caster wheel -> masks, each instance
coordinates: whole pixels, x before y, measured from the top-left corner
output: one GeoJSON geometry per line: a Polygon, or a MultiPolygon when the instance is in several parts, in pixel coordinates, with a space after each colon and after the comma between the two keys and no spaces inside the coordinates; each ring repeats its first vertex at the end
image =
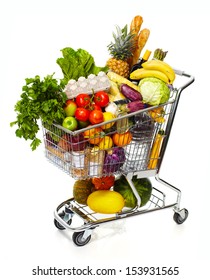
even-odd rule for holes
{"type": "MultiPolygon", "coordinates": [[[[56,227],[57,228],[60,230],[65,230],[66,228],[61,225],[55,218],[54,220],[54,224],[56,227]]],[[[61,212],[63,213],[59,213],[59,216],[63,219],[65,215],[65,212],[61,212]]],[[[69,225],[71,225],[72,219],[71,219],[66,223],[69,225]]]]}
{"type": "Polygon", "coordinates": [[[83,237],[83,236],[85,232],[86,231],[83,231],[79,232],[74,232],[72,236],[73,242],[78,246],[83,246],[87,244],[90,240],[91,239],[91,235],[90,235],[86,238],[83,237]]]}
{"type": "Polygon", "coordinates": [[[183,208],[185,209],[183,209],[179,212],[182,212],[182,216],[180,213],[176,212],[175,212],[173,217],[174,221],[178,224],[181,224],[185,222],[188,217],[188,213],[189,214],[187,209],[183,208]]]}

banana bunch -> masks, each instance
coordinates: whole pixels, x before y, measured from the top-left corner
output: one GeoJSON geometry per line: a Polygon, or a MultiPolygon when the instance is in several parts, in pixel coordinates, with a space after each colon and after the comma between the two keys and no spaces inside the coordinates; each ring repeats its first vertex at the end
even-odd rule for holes
{"type": "Polygon", "coordinates": [[[163,61],[159,60],[151,60],[144,62],[142,65],[143,68],[138,69],[134,71],[130,74],[130,78],[133,80],[139,80],[148,77],[155,77],[160,79],[166,83],[168,84],[172,84],[174,81],[176,76],[174,71],[170,65],[163,61]]]}

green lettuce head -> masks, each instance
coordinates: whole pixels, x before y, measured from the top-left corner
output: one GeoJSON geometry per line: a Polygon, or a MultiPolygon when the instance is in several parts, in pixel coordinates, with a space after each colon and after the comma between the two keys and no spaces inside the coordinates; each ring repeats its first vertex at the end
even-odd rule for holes
{"type": "Polygon", "coordinates": [[[140,80],[139,85],[139,89],[141,94],[143,98],[144,103],[154,106],[167,102],[170,96],[170,90],[166,83],[159,79],[154,77],[147,77],[149,78],[144,78],[140,80]]]}

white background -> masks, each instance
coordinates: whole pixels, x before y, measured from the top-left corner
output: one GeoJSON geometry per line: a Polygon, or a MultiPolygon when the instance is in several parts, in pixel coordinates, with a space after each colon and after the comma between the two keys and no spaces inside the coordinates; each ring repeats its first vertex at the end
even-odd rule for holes
{"type": "MultiPolygon", "coordinates": [[[[0,110],[0,130],[1,164],[0,179],[1,193],[0,197],[1,231],[0,246],[1,262],[0,279],[47,279],[47,277],[32,276],[32,269],[38,266],[45,268],[53,267],[62,268],[83,268],[89,265],[94,268],[111,268],[122,269],[122,273],[108,278],[113,279],[127,279],[125,272],[126,266],[179,266],[180,276],[161,276],[165,279],[188,279],[192,276],[208,279],[210,255],[209,226],[209,160],[210,156],[208,135],[209,127],[209,38],[209,14],[206,1],[129,0],[113,1],[82,0],[78,1],[56,0],[29,1],[24,0],[14,1],[8,0],[0,4],[0,27],[1,31],[0,56],[1,91],[0,110]],[[150,29],[151,34],[146,47],[153,51],[158,47],[168,51],[166,61],[174,67],[196,76],[195,82],[183,92],[162,168],[162,177],[182,190],[181,206],[189,209],[189,219],[181,226],[174,224],[172,209],[162,211],[108,224],[97,229],[93,232],[91,241],[84,247],[76,247],[71,239],[72,231],[59,232],[53,225],[53,212],[59,203],[71,197],[73,180],[61,171],[45,160],[43,144],[32,153],[29,143],[15,137],[15,128],[10,128],[9,123],[15,120],[14,105],[19,98],[25,77],[33,77],[37,74],[42,77],[55,71],[56,77],[61,78],[60,69],[55,60],[61,56],[60,50],[65,47],[82,48],[90,52],[94,57],[97,65],[104,65],[109,56],[107,46],[112,39],[112,32],[117,24],[122,27],[126,24],[130,24],[131,19],[139,13],[144,19],[143,27],[150,29]]],[[[53,279],[82,279],[78,276],[53,276],[53,279]]],[[[129,279],[137,279],[141,276],[129,276],[129,279]]],[[[150,279],[148,275],[143,279],[150,279]]]]}

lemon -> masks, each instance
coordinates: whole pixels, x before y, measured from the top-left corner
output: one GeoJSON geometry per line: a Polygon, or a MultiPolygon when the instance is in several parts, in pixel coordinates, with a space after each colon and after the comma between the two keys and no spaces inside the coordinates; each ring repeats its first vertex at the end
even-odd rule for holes
{"type": "MultiPolygon", "coordinates": [[[[116,117],[113,113],[109,112],[103,112],[104,122],[108,121],[112,121],[111,120],[116,118],[116,117]]],[[[105,130],[106,129],[108,129],[112,127],[115,123],[116,122],[111,122],[105,125],[102,125],[101,128],[105,130]]]]}
{"type": "Polygon", "coordinates": [[[100,141],[98,145],[100,150],[105,150],[110,149],[113,145],[113,141],[111,137],[110,136],[106,136],[104,137],[103,137],[100,141]]]}
{"type": "Polygon", "coordinates": [[[87,203],[87,204],[92,211],[103,214],[113,214],[117,213],[121,211],[125,204],[123,196],[119,193],[115,191],[107,190],[98,190],[93,192],[88,196],[87,203]]]}

